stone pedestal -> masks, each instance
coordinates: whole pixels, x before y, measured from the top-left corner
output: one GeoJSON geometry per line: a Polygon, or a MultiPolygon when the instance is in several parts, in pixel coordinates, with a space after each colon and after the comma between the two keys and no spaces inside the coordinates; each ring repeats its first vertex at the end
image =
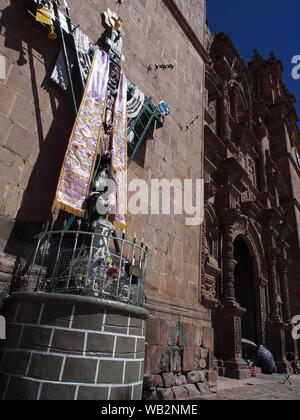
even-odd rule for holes
{"type": "Polygon", "coordinates": [[[236,303],[224,304],[218,313],[218,319],[219,351],[222,356],[224,361],[225,375],[227,377],[235,379],[245,379],[250,377],[250,372],[246,363],[242,358],[242,348],[241,325],[241,318],[246,312],[246,310],[236,303]]]}
{"type": "Polygon", "coordinates": [[[281,322],[271,322],[267,325],[268,337],[268,348],[271,349],[275,360],[278,373],[283,373],[291,371],[291,364],[287,361],[286,356],[286,325],[281,322]]]}
{"type": "Polygon", "coordinates": [[[12,295],[2,309],[2,315],[7,319],[7,340],[1,343],[0,352],[0,399],[9,400],[141,400],[144,369],[145,330],[148,313],[145,309],[99,299],[65,295],[37,293],[17,293],[12,295]]]}

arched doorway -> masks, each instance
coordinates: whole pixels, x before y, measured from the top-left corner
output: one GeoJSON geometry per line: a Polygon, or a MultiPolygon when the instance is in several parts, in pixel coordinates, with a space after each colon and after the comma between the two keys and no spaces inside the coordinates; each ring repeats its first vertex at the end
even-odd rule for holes
{"type": "Polygon", "coordinates": [[[245,240],[240,236],[234,240],[234,257],[237,264],[235,270],[235,290],[236,300],[247,312],[242,318],[242,338],[258,343],[257,313],[256,296],[254,277],[254,272],[253,259],[245,240]]]}

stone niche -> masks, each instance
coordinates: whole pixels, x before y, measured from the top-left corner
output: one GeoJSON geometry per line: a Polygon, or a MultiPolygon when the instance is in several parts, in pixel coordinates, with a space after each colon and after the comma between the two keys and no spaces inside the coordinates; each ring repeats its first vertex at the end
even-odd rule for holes
{"type": "Polygon", "coordinates": [[[105,301],[99,299],[76,296],[38,293],[15,293],[10,296],[0,312],[7,319],[7,340],[0,344],[0,400],[141,400],[142,388],[144,372],[145,332],[148,312],[144,309],[115,302],[105,301]]]}

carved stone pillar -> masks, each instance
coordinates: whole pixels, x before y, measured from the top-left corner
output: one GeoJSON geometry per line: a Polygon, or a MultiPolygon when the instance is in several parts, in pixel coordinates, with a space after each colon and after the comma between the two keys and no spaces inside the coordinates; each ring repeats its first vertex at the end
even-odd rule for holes
{"type": "Polygon", "coordinates": [[[270,312],[271,321],[276,322],[281,322],[280,312],[278,300],[279,296],[277,282],[277,262],[278,254],[276,249],[271,251],[270,251],[267,257],[268,265],[269,280],[270,308],[271,314],[270,312]]]}
{"type": "Polygon", "coordinates": [[[245,379],[250,377],[250,372],[245,362],[242,358],[242,347],[241,318],[245,315],[246,310],[242,308],[236,303],[222,306],[217,313],[216,332],[218,337],[217,356],[222,362],[224,369],[224,376],[235,379],[245,379]]]}
{"type": "Polygon", "coordinates": [[[270,321],[268,325],[268,345],[274,356],[276,363],[278,373],[283,373],[287,371],[291,368],[286,358],[286,326],[283,322],[280,315],[279,301],[279,294],[277,276],[277,266],[279,251],[278,249],[272,249],[268,254],[269,285],[270,299],[270,321]]]}
{"type": "Polygon", "coordinates": [[[234,227],[229,225],[223,225],[223,249],[222,253],[223,269],[223,297],[222,301],[226,304],[231,303],[233,304],[236,303],[235,294],[235,284],[234,271],[236,266],[236,262],[234,259],[234,246],[233,241],[234,231],[234,227]]]}
{"type": "Polygon", "coordinates": [[[290,298],[288,282],[288,260],[286,259],[279,259],[278,264],[278,269],[281,287],[281,292],[283,303],[283,319],[286,324],[291,324],[292,314],[291,315],[290,298]]]}
{"type": "Polygon", "coordinates": [[[221,101],[221,131],[220,136],[221,138],[225,143],[230,140],[230,125],[229,121],[230,107],[230,103],[228,95],[228,88],[226,82],[223,86],[221,101]]]}
{"type": "Polygon", "coordinates": [[[267,192],[268,189],[267,184],[266,162],[265,152],[264,149],[263,142],[262,140],[260,141],[259,152],[260,157],[259,162],[259,171],[260,185],[260,189],[262,193],[267,192]]]}

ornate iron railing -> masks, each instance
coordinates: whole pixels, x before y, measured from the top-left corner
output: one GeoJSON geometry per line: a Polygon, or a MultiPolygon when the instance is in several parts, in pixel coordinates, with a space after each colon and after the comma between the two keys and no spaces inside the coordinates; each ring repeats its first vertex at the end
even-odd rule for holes
{"type": "Polygon", "coordinates": [[[51,231],[42,233],[37,237],[38,243],[26,275],[26,282],[31,284],[34,282],[36,292],[76,294],[77,295],[94,297],[116,301],[142,307],[144,299],[144,284],[147,264],[148,250],[143,243],[139,245],[135,238],[132,242],[125,239],[125,235],[120,239],[112,235],[109,229],[102,229],[101,233],[74,231],[51,231]]]}

